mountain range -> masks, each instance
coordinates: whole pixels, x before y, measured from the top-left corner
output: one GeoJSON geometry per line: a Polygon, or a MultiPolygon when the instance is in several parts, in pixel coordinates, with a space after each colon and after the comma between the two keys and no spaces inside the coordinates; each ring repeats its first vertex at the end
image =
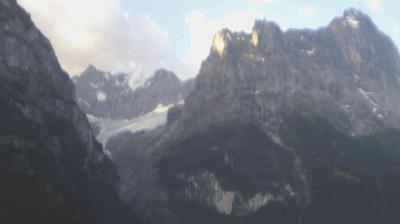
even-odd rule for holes
{"type": "Polygon", "coordinates": [[[161,68],[148,78],[141,71],[130,74],[101,71],[92,65],[72,81],[60,65],[49,41],[35,26],[27,13],[13,0],[0,0],[0,168],[0,223],[38,223],[115,224],[138,223],[177,224],[227,223],[232,224],[257,223],[298,224],[376,223],[391,224],[400,223],[400,119],[400,53],[391,39],[378,29],[369,16],[358,10],[351,8],[325,26],[316,30],[294,29],[283,31],[277,24],[264,20],[256,21],[251,33],[222,30],[215,35],[209,55],[203,62],[195,80],[182,81],[172,72],[161,68]]]}
{"type": "Polygon", "coordinates": [[[396,211],[400,204],[400,182],[399,125],[400,63],[398,50],[390,38],[380,31],[369,16],[352,8],[345,11],[343,15],[332,20],[328,25],[317,30],[304,29],[283,31],[275,23],[262,20],[256,21],[252,33],[235,32],[225,29],[216,34],[208,58],[203,62],[194,87],[183,104],[169,110],[169,123],[151,131],[117,136],[107,146],[107,150],[119,149],[112,155],[121,176],[120,195],[136,211],[157,223],[278,223],[282,224],[353,223],[396,223],[400,221],[400,217],[396,211]]]}
{"type": "Polygon", "coordinates": [[[113,74],[109,72],[102,71],[91,65],[84,70],[81,75],[74,77],[77,99],[80,106],[86,113],[97,117],[113,119],[131,119],[152,111],[159,105],[173,105],[183,101],[190,91],[195,83],[190,79],[184,82],[179,79],[173,72],[163,69],[157,70],[151,77],[146,77],[140,67],[135,70],[134,74],[121,73],[113,74]]]}
{"type": "Polygon", "coordinates": [[[115,74],[99,70],[90,64],[81,75],[73,78],[76,86],[76,95],[78,104],[86,113],[97,136],[98,140],[104,144],[112,137],[127,131],[132,132],[136,132],[144,130],[150,130],[166,123],[168,108],[175,105],[182,104],[189,93],[194,87],[194,80],[190,79],[182,82],[174,73],[165,69],[159,69],[150,77],[145,76],[139,65],[132,74],[122,73],[115,74]]]}

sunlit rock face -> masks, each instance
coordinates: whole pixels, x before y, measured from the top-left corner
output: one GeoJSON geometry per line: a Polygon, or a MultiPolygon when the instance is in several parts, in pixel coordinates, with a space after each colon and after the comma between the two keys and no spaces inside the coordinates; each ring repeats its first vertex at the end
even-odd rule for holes
{"type": "Polygon", "coordinates": [[[388,223],[400,220],[397,208],[400,204],[399,179],[400,154],[399,149],[400,61],[397,49],[389,38],[380,32],[368,16],[357,10],[349,9],[340,17],[335,18],[328,26],[315,30],[289,30],[284,32],[274,22],[256,21],[252,33],[238,33],[224,30],[217,34],[208,57],[202,64],[194,89],[186,99],[184,105],[171,111],[173,119],[166,125],[151,132],[132,137],[115,156],[123,182],[121,194],[136,210],[158,215],[161,220],[173,223],[273,223],[287,224],[388,223]],[[139,188],[152,195],[163,195],[159,198],[147,200],[133,193],[139,188]],[[128,161],[147,161],[144,169],[128,164],[128,161]],[[133,201],[144,201],[147,206],[135,207],[133,201]],[[144,180],[133,183],[131,179],[144,180]]]}
{"type": "Polygon", "coordinates": [[[251,38],[252,44],[256,47],[257,47],[259,39],[258,33],[257,32],[253,32],[252,35],[252,40],[251,38]]]}
{"type": "Polygon", "coordinates": [[[389,38],[381,33],[366,15],[356,10],[352,9],[345,12],[343,16],[335,19],[326,27],[316,31],[306,30],[290,30],[284,32],[274,23],[263,21],[257,21],[251,34],[225,32],[232,38],[226,39],[223,56],[210,55],[203,65],[198,76],[196,90],[187,100],[185,112],[192,122],[199,122],[195,127],[205,128],[217,121],[230,120],[234,117],[262,123],[270,128],[278,122],[279,116],[276,112],[281,108],[305,101],[315,101],[314,110],[331,121],[339,129],[353,135],[364,135],[376,132],[381,126],[399,128],[399,75],[400,67],[397,49],[389,38]],[[202,113],[193,120],[191,114],[210,108],[218,107],[217,113],[202,113]],[[336,111],[334,115],[330,115],[332,111],[336,111]]]}
{"type": "Polygon", "coordinates": [[[225,50],[226,44],[227,46],[227,40],[228,42],[231,38],[229,31],[225,30],[226,31],[221,31],[217,33],[214,37],[212,45],[212,50],[221,56],[222,56],[225,50]]]}

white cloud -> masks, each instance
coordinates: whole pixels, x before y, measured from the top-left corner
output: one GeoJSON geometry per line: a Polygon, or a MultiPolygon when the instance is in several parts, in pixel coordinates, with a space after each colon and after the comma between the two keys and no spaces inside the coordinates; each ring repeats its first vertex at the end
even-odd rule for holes
{"type": "Polygon", "coordinates": [[[399,44],[396,46],[400,47],[399,43],[400,41],[400,26],[396,26],[392,28],[392,33],[391,31],[393,39],[394,40],[396,44],[399,44]]]}
{"type": "Polygon", "coordinates": [[[130,64],[141,63],[148,73],[164,65],[180,73],[186,73],[187,69],[176,57],[170,46],[170,42],[168,32],[156,23],[149,15],[132,13],[124,10],[119,0],[69,0],[65,1],[57,0],[18,0],[20,4],[30,12],[36,24],[52,42],[62,66],[72,75],[78,74],[90,63],[95,65],[102,69],[113,71],[130,69],[130,64]]]}
{"type": "Polygon", "coordinates": [[[188,55],[186,56],[185,60],[191,63],[197,72],[201,62],[201,61],[205,59],[208,55],[214,35],[220,30],[224,28],[228,28],[233,31],[240,31],[251,32],[253,26],[256,19],[262,17],[262,13],[256,11],[252,11],[234,12],[226,15],[222,18],[218,19],[212,19],[208,18],[199,11],[192,11],[187,13],[186,18],[186,24],[188,25],[191,37],[191,44],[188,55]]]}
{"type": "Polygon", "coordinates": [[[282,30],[286,31],[289,27],[289,23],[286,16],[278,16],[274,18],[274,21],[280,26],[282,30]]]}
{"type": "Polygon", "coordinates": [[[367,8],[373,12],[378,13],[376,12],[380,12],[382,8],[381,1],[382,0],[365,0],[365,2],[364,3],[367,8]]]}
{"type": "Polygon", "coordinates": [[[304,16],[311,16],[315,14],[316,12],[316,7],[313,5],[308,4],[310,5],[305,5],[299,8],[299,15],[304,16]]]}
{"type": "Polygon", "coordinates": [[[261,6],[271,3],[273,3],[281,1],[282,0],[247,0],[248,2],[257,6],[261,6]]]}
{"type": "Polygon", "coordinates": [[[392,31],[395,36],[400,37],[400,26],[397,26],[393,27],[392,31]]]}

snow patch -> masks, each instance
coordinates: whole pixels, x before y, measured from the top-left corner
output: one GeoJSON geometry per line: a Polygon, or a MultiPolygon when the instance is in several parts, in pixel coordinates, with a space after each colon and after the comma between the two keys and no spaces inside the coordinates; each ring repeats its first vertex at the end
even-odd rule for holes
{"type": "Polygon", "coordinates": [[[108,81],[110,79],[111,73],[110,75],[107,71],[106,73],[103,73],[104,78],[108,81]]]}
{"type": "Polygon", "coordinates": [[[112,154],[109,150],[104,150],[104,154],[108,156],[110,159],[112,155],[112,154]]]}
{"type": "Polygon", "coordinates": [[[100,126],[100,132],[96,138],[104,145],[108,142],[108,140],[122,132],[128,131],[134,133],[141,131],[147,131],[155,129],[159,126],[164,125],[167,121],[167,113],[169,108],[174,105],[169,105],[165,106],[160,104],[152,111],[148,113],[138,117],[131,119],[113,120],[104,118],[100,118],[89,115],[88,116],[89,121],[99,126],[100,126]]]}
{"type": "Polygon", "coordinates": [[[358,88],[358,89],[360,93],[361,94],[367,99],[369,103],[375,107],[379,107],[379,105],[369,96],[373,94],[373,92],[365,91],[364,89],[360,88],[358,88]]]}
{"type": "Polygon", "coordinates": [[[245,207],[249,210],[252,211],[256,211],[262,207],[267,204],[271,201],[281,201],[284,199],[281,197],[277,197],[272,194],[268,193],[258,193],[248,200],[245,207]]]}
{"type": "Polygon", "coordinates": [[[287,184],[285,187],[285,189],[289,194],[291,197],[294,197],[296,194],[293,189],[291,185],[287,184]]]}
{"type": "Polygon", "coordinates": [[[305,52],[306,52],[308,56],[313,56],[315,52],[315,47],[310,50],[305,50],[305,52]]]}
{"type": "Polygon", "coordinates": [[[352,107],[348,104],[344,104],[346,105],[342,105],[342,108],[347,111],[352,107]]]}
{"type": "Polygon", "coordinates": [[[99,102],[103,102],[107,100],[107,96],[104,92],[100,91],[98,91],[97,94],[97,101],[99,102]]]}
{"type": "Polygon", "coordinates": [[[360,81],[360,77],[358,75],[354,75],[354,80],[355,82],[359,82],[360,81]]]}
{"type": "Polygon", "coordinates": [[[84,104],[85,106],[90,107],[90,104],[88,103],[89,102],[84,99],[80,98],[78,100],[79,102],[84,104]]]}
{"type": "Polygon", "coordinates": [[[360,24],[360,20],[359,22],[355,17],[351,16],[347,16],[349,17],[346,17],[346,21],[349,26],[355,29],[358,29],[360,24]]]}
{"type": "Polygon", "coordinates": [[[95,83],[91,82],[89,82],[89,84],[92,88],[97,89],[99,88],[99,85],[95,83]]]}

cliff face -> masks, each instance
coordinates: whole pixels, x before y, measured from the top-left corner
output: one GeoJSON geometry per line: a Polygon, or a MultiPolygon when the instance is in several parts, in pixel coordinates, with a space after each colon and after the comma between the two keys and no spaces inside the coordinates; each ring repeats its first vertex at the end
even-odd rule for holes
{"type": "Polygon", "coordinates": [[[80,110],[75,101],[75,92],[73,83],[60,66],[50,43],[35,26],[26,12],[13,0],[1,0],[0,5],[0,116],[0,154],[1,178],[0,221],[6,223],[122,223],[128,219],[116,193],[115,186],[118,180],[113,163],[104,154],[102,148],[95,139],[85,114],[80,110]]]}
{"type": "Polygon", "coordinates": [[[308,223],[385,223],[398,222],[400,217],[395,211],[400,204],[400,195],[397,191],[400,162],[399,121],[400,62],[397,48],[389,38],[379,31],[368,16],[357,10],[349,9],[340,17],[336,18],[326,27],[316,30],[291,30],[284,32],[275,24],[267,21],[257,21],[251,34],[239,33],[223,30],[215,36],[209,57],[202,64],[194,89],[186,99],[184,105],[170,110],[168,124],[150,132],[131,136],[128,141],[120,145],[114,157],[122,177],[120,193],[137,210],[168,223],[308,223]],[[143,161],[143,166],[130,165],[130,161],[143,161]],[[142,194],[135,194],[137,189],[143,189],[142,194]],[[151,195],[144,198],[140,195],[151,195]]]}
{"type": "Polygon", "coordinates": [[[269,128],[277,126],[273,124],[280,116],[276,111],[283,107],[306,103],[313,104],[314,110],[331,121],[339,129],[355,135],[373,134],[383,122],[385,126],[394,126],[398,129],[399,121],[399,81],[400,63],[397,49],[389,38],[380,32],[367,15],[353,9],[345,11],[343,16],[335,19],[326,27],[316,31],[306,30],[290,30],[284,33],[273,23],[262,21],[256,22],[252,34],[233,33],[226,29],[216,35],[211,54],[203,64],[197,80],[196,90],[187,100],[185,111],[190,118],[193,113],[203,114],[195,120],[205,128],[216,121],[228,120],[237,118],[262,122],[269,128]],[[199,111],[219,107],[215,114],[201,113],[199,111]]]}

